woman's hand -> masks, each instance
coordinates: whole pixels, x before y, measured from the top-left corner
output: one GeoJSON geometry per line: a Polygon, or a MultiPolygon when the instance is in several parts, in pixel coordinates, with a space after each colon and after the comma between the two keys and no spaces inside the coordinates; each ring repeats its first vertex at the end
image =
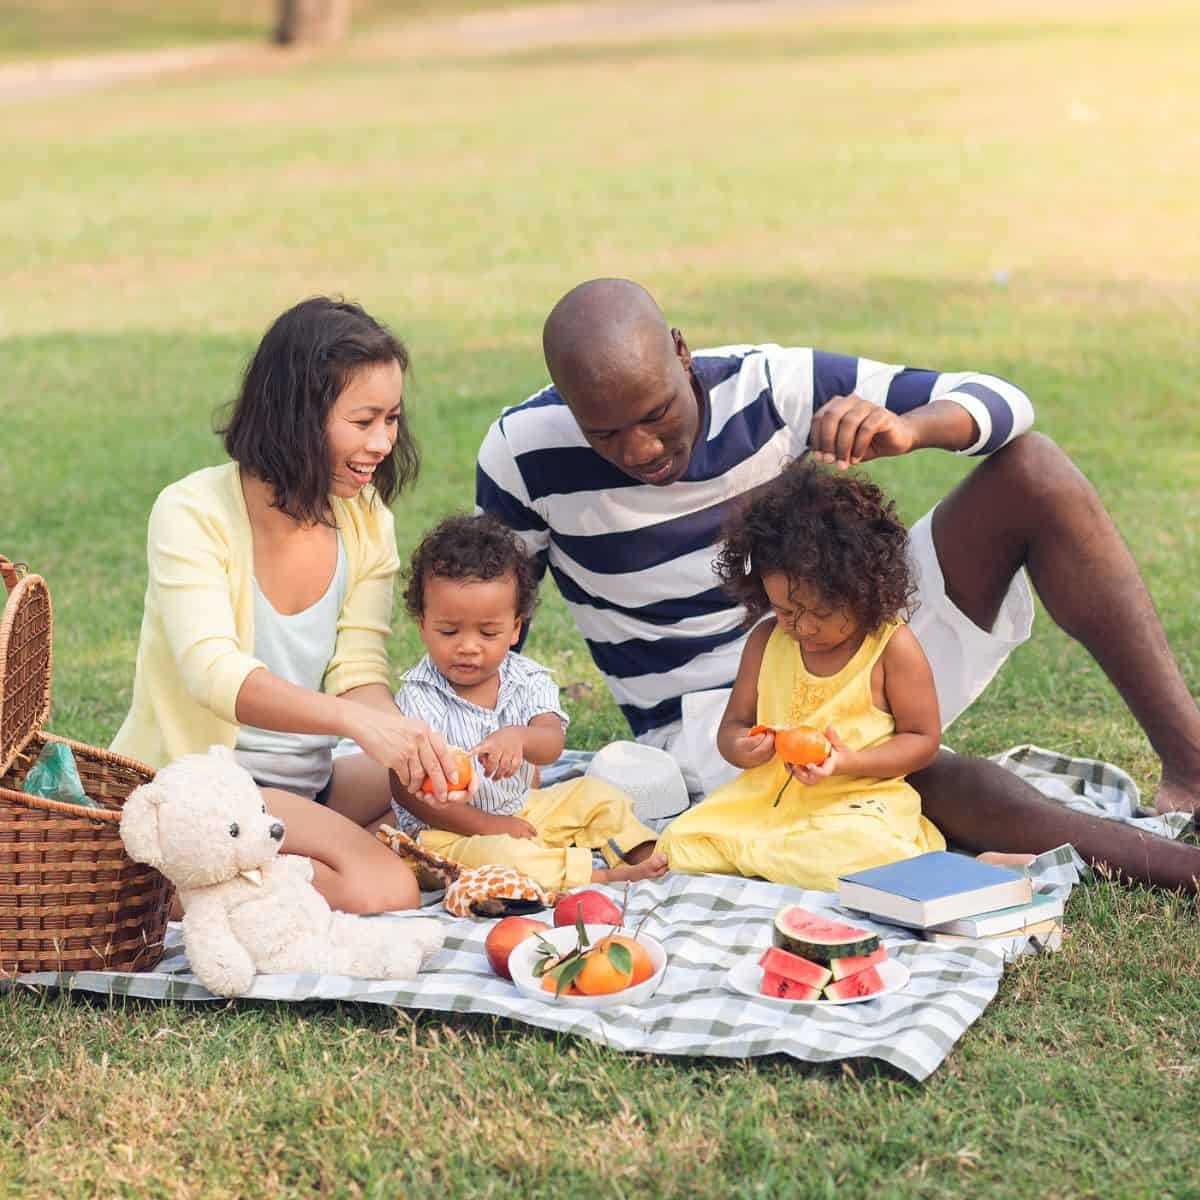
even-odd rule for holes
{"type": "Polygon", "coordinates": [[[455,772],[455,759],[444,737],[425,722],[406,716],[397,709],[390,712],[349,702],[346,734],[359,744],[367,755],[395,773],[405,790],[418,794],[426,777],[430,779],[433,789],[432,798],[439,802],[465,803],[479,787],[474,771],[467,789],[448,791],[447,780],[455,772]]]}

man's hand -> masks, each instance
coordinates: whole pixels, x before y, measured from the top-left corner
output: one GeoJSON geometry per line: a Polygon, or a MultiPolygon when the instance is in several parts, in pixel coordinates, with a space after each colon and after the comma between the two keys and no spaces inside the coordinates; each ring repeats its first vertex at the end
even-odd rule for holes
{"type": "Polygon", "coordinates": [[[481,762],[487,777],[494,780],[512,777],[525,762],[525,728],[509,726],[498,730],[475,746],[470,753],[481,762]]]}
{"type": "Polygon", "coordinates": [[[811,456],[815,462],[826,464],[836,463],[839,469],[878,458],[903,455],[916,448],[917,440],[911,421],[905,416],[851,394],[832,398],[814,414],[809,437],[811,456]]]}

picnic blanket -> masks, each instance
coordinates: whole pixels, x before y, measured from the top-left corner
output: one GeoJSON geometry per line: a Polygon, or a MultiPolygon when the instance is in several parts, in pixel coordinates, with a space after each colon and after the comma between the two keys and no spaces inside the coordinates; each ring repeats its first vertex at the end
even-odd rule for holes
{"type": "MultiPolygon", "coordinates": [[[[745,1057],[779,1053],[813,1063],[860,1057],[879,1058],[920,1081],[933,1072],[997,993],[1004,965],[1002,953],[974,946],[948,946],[915,940],[911,931],[854,917],[854,923],[879,931],[890,954],[909,968],[912,977],[904,990],[859,1004],[824,1008],[749,999],[731,989],[728,973],[745,956],[757,956],[770,941],[773,915],[786,902],[846,920],[834,907],[835,895],[734,877],[670,875],[630,886],[626,923],[633,927],[646,915],[645,930],[666,948],[669,963],[658,991],[642,1006],[617,1005],[598,1011],[567,1009],[527,998],[488,969],[483,944],[491,923],[441,915],[447,926],[446,944],[416,979],[402,983],[316,975],[259,975],[246,998],[279,1001],[353,1001],[445,1012],[488,1014],[592,1039],[623,1051],[690,1056],[745,1057]]],[[[1190,817],[1137,817],[1138,790],[1129,776],[1112,765],[1021,745],[996,758],[1060,803],[1177,837],[1190,817]]],[[[18,977],[17,986],[53,987],[166,1001],[217,1001],[191,975],[177,925],[169,927],[164,956],[154,971],[136,974],[117,972],[39,973],[18,977]]],[[[1069,845],[1041,855],[1029,869],[1036,890],[1065,898],[1086,868],[1069,845]]],[[[578,752],[561,765],[578,773],[590,757],[578,752]]],[[[412,913],[377,917],[397,923],[397,937],[412,913]]],[[[620,902],[621,888],[604,888],[620,902]]]]}
{"type": "MultiPolygon", "coordinates": [[[[645,1004],[586,1011],[529,998],[489,970],[483,944],[492,922],[444,917],[447,943],[415,980],[401,982],[303,974],[257,976],[246,999],[281,1001],[352,1001],[445,1012],[488,1014],[592,1039],[619,1050],[660,1054],[738,1058],[779,1053],[813,1063],[860,1057],[879,1058],[920,1081],[932,1073],[996,994],[1003,969],[1003,957],[989,950],[943,946],[915,940],[913,932],[856,918],[854,923],[879,931],[893,957],[908,967],[912,976],[904,990],[859,1004],[823,1007],[747,998],[730,987],[729,972],[744,956],[758,957],[771,940],[773,915],[784,903],[797,903],[826,916],[847,918],[834,908],[834,895],[735,877],[674,875],[630,885],[626,920],[633,927],[645,916],[645,931],[663,944],[669,961],[658,991],[645,1004]]],[[[18,977],[17,986],[43,986],[165,1001],[219,1001],[191,975],[177,925],[169,927],[165,956],[153,972],[39,973],[18,977]]],[[[1031,869],[1037,889],[1067,894],[1079,876],[1080,862],[1069,845],[1041,856],[1031,869]]],[[[372,918],[396,922],[396,937],[404,937],[403,922],[416,914],[399,913],[372,918]]],[[[603,889],[620,904],[623,889],[610,885],[603,889]]]]}

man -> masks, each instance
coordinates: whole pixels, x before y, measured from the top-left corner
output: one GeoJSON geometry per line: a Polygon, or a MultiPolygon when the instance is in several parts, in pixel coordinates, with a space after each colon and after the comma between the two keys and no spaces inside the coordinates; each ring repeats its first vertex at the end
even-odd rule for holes
{"type": "MultiPolygon", "coordinates": [[[[932,664],[945,726],[982,691],[1013,647],[1028,637],[1033,612],[1027,573],[1051,616],[1094,655],[1150,739],[1163,765],[1156,801],[1159,811],[1200,807],[1200,714],[1183,681],[1136,566],[1091,485],[1052,441],[1028,431],[1034,414],[1023,391],[991,375],[934,373],[803,349],[742,345],[693,354],[644,289],[628,280],[599,279],[578,286],[560,300],[544,324],[544,351],[553,385],[502,414],[483,440],[477,471],[477,503],[512,526],[550,569],[635,736],[675,753],[691,786],[707,790],[717,780],[713,734],[745,638],[741,610],[716,588],[710,565],[729,504],[805,452],[841,468],[928,447],[986,456],[983,463],[911,530],[920,604],[911,624],[932,664]]],[[[927,814],[953,840],[973,848],[1039,851],[1069,841],[1090,861],[1105,862],[1131,878],[1195,889],[1200,851],[1126,826],[1066,811],[1002,767],[945,752],[914,779],[927,814]]]]}

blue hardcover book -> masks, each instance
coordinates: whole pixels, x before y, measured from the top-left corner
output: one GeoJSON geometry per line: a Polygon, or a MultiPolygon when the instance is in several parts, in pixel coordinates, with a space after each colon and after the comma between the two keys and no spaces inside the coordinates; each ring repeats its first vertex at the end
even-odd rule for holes
{"type": "Polygon", "coordinates": [[[923,929],[934,925],[995,910],[1030,903],[1033,894],[1030,880],[1019,872],[946,851],[937,851],[839,877],[839,904],[890,921],[923,929]]]}

